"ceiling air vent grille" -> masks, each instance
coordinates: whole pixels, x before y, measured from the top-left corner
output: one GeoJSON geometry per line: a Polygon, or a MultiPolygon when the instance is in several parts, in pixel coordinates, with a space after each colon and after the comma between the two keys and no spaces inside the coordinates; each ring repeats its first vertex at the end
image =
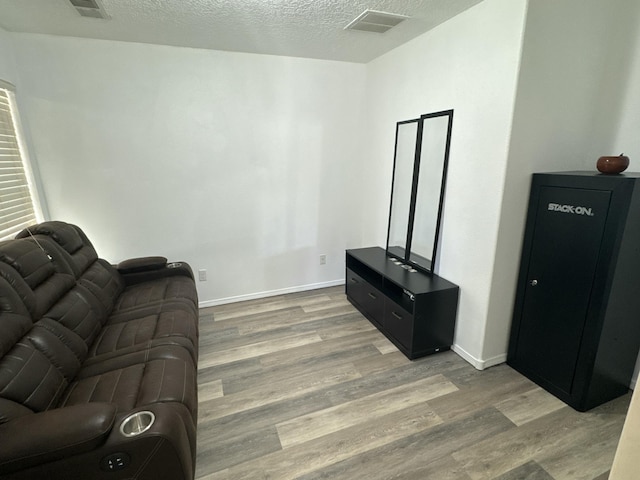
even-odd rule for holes
{"type": "Polygon", "coordinates": [[[384,33],[408,18],[407,16],[385,12],[370,10],[366,10],[344,28],[344,29],[365,31],[379,33],[384,33]]]}
{"type": "Polygon", "coordinates": [[[101,5],[98,0],[69,0],[72,5],[79,14],[84,17],[103,19],[108,19],[110,18],[105,11],[101,5]]]}

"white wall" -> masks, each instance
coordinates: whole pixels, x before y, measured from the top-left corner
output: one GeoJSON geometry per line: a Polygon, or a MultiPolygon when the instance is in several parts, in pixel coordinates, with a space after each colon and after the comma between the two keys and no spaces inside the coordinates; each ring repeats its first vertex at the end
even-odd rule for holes
{"type": "Polygon", "coordinates": [[[612,144],[609,150],[613,154],[624,153],[630,156],[630,171],[640,171],[640,40],[640,3],[635,0],[626,0],[621,3],[628,6],[619,19],[621,23],[615,31],[615,37],[620,48],[625,53],[621,55],[611,54],[610,60],[617,59],[619,63],[611,66],[607,71],[607,78],[611,77],[610,72],[618,70],[623,78],[617,91],[618,97],[616,104],[619,113],[613,125],[614,136],[612,144]]]}
{"type": "Polygon", "coordinates": [[[513,308],[531,177],[534,172],[581,170],[594,170],[598,156],[635,152],[640,163],[637,114],[640,109],[638,90],[640,70],[632,80],[629,64],[638,69],[638,52],[631,51],[637,41],[639,4],[634,0],[615,0],[604,2],[597,0],[536,0],[529,3],[503,201],[501,206],[500,225],[496,259],[491,281],[491,296],[483,358],[498,358],[506,352],[513,308]],[[619,129],[621,109],[624,104],[627,129],[619,129]],[[623,97],[626,90],[626,98],[636,98],[632,106],[623,97]],[[626,140],[622,140],[623,132],[627,132],[626,140]]]}
{"type": "Polygon", "coordinates": [[[15,63],[13,41],[10,33],[0,27],[0,78],[15,85],[17,82],[17,68],[15,63]]]}
{"type": "Polygon", "coordinates": [[[128,257],[155,254],[188,261],[196,269],[208,269],[208,281],[198,283],[200,300],[206,302],[338,282],[344,278],[344,249],[361,245],[360,203],[356,179],[361,169],[365,66],[356,64],[16,33],[14,40],[24,90],[28,95],[24,115],[29,117],[51,217],[79,224],[94,242],[101,256],[115,262],[128,257]],[[327,254],[327,266],[319,266],[319,254],[327,254]]]}
{"type": "Polygon", "coordinates": [[[367,65],[368,81],[367,98],[370,105],[368,135],[371,140],[368,162],[372,164],[364,183],[369,188],[364,210],[365,243],[384,245],[385,240],[392,166],[395,122],[416,117],[423,113],[454,108],[453,130],[444,215],[437,273],[461,286],[461,292],[454,349],[479,368],[485,367],[483,353],[493,269],[512,118],[527,0],[486,0],[435,29],[379,58],[367,65]]]}

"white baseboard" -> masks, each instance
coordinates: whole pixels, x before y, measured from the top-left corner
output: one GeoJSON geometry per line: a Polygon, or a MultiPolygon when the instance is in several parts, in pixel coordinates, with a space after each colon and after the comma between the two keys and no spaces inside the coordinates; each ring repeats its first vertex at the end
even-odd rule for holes
{"type": "Polygon", "coordinates": [[[305,291],[329,287],[335,286],[344,285],[345,281],[344,279],[340,279],[331,281],[305,285],[254,293],[212,300],[200,301],[199,304],[199,308],[203,308],[238,302],[280,295],[305,291]]]}
{"type": "Polygon", "coordinates": [[[507,354],[498,355],[488,359],[482,360],[475,357],[458,345],[454,344],[451,349],[469,363],[475,368],[479,370],[483,370],[490,367],[506,362],[507,354]]]}

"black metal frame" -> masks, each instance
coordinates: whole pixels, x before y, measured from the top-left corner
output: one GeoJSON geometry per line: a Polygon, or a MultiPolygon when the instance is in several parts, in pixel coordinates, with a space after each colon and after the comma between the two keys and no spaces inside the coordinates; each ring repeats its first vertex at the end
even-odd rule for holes
{"type": "Polygon", "coordinates": [[[411,267],[429,273],[433,273],[436,260],[444,201],[452,131],[453,115],[453,109],[420,115],[419,118],[397,122],[394,149],[394,156],[391,193],[388,224],[386,250],[387,255],[396,258],[411,267]],[[414,253],[413,257],[417,256],[424,259],[425,265],[418,263],[411,259],[412,255],[411,250],[418,189],[422,148],[422,141],[425,119],[448,116],[448,123],[441,183],[434,238],[434,244],[431,259],[424,258],[414,253]],[[398,134],[400,125],[418,122],[416,137],[410,202],[404,256],[394,253],[389,247],[393,201],[393,194],[395,181],[398,143],[398,134]]]}

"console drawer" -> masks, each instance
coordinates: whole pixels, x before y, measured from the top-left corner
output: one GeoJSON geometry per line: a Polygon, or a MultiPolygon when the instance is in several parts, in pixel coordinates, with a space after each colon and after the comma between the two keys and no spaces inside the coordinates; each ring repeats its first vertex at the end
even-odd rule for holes
{"type": "Polygon", "coordinates": [[[347,268],[346,288],[347,296],[356,303],[362,310],[375,323],[381,326],[384,313],[384,295],[361,277],[351,270],[347,268]]]}
{"type": "Polygon", "coordinates": [[[408,350],[412,349],[412,344],[414,320],[414,316],[398,304],[388,299],[385,304],[384,321],[384,329],[408,350]]]}

